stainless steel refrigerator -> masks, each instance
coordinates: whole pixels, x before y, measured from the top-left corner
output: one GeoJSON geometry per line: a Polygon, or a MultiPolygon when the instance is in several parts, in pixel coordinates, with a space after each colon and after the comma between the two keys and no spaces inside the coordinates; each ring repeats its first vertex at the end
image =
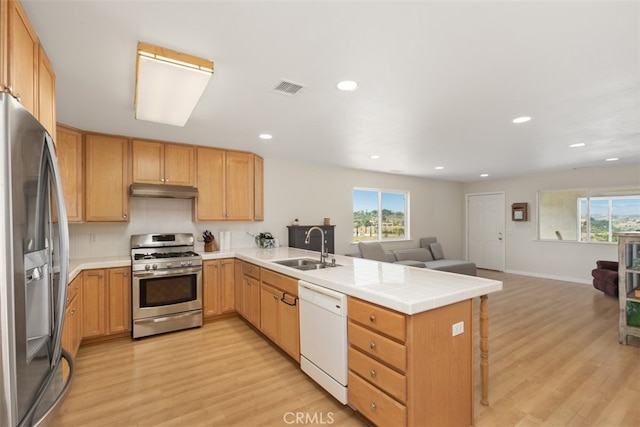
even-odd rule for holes
{"type": "Polygon", "coordinates": [[[64,202],[54,147],[51,137],[37,120],[13,98],[5,93],[0,93],[0,236],[2,242],[0,252],[0,427],[46,425],[69,389],[73,372],[72,362],[61,345],[68,279],[68,229],[64,202]],[[62,366],[68,362],[70,374],[63,379],[62,366]]]}

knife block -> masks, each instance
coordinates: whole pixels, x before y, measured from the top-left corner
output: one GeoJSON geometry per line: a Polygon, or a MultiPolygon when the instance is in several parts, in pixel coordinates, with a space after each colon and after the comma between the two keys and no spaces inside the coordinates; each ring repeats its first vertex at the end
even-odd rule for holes
{"type": "Polygon", "coordinates": [[[205,252],[214,252],[219,250],[219,248],[215,240],[215,238],[214,238],[209,242],[205,242],[204,247],[205,252]]]}

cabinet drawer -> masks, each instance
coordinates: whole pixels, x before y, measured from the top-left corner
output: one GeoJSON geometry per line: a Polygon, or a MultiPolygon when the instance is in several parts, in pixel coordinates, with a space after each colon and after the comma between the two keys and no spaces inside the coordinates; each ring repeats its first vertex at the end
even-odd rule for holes
{"type": "Polygon", "coordinates": [[[261,273],[261,281],[275,287],[280,289],[285,292],[292,295],[298,295],[298,279],[293,278],[267,269],[262,269],[261,273]]]}
{"type": "Polygon", "coordinates": [[[405,315],[390,310],[355,298],[349,298],[348,303],[348,315],[350,319],[377,331],[383,334],[396,339],[402,342],[406,341],[406,319],[405,315]]]}
{"type": "Polygon", "coordinates": [[[243,274],[254,278],[259,280],[260,278],[260,269],[261,268],[256,265],[247,262],[243,262],[243,274]]]}
{"type": "Polygon", "coordinates": [[[407,420],[406,407],[362,379],[353,373],[349,371],[348,380],[348,403],[359,412],[378,426],[406,426],[407,420]]]}
{"type": "Polygon", "coordinates": [[[402,344],[396,342],[380,335],[375,332],[349,321],[348,324],[348,338],[350,345],[359,349],[363,352],[398,369],[402,372],[406,372],[406,347],[402,344]]]}
{"type": "Polygon", "coordinates": [[[406,387],[407,381],[405,376],[378,362],[352,347],[348,349],[348,363],[349,369],[358,374],[372,384],[378,387],[403,403],[406,403],[406,387]]]}

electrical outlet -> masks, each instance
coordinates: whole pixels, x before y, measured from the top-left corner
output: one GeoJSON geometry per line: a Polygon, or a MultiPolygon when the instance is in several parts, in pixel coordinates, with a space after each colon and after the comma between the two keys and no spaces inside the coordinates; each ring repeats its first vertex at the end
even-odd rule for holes
{"type": "Polygon", "coordinates": [[[452,336],[456,336],[461,334],[464,333],[464,322],[459,322],[452,325],[452,336]]]}
{"type": "Polygon", "coordinates": [[[96,243],[97,239],[97,235],[95,234],[90,234],[90,243],[92,244],[96,243]]]}

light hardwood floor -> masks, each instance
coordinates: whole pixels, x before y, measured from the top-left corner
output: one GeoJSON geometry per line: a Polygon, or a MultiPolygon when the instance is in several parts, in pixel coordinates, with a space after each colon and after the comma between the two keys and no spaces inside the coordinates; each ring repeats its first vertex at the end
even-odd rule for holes
{"type": "MultiPolygon", "coordinates": [[[[71,392],[52,426],[262,426],[315,425],[361,426],[367,424],[348,408],[341,405],[303,374],[294,362],[267,342],[262,336],[237,317],[208,324],[201,328],[134,341],[125,340],[79,349],[76,376],[71,392]],[[293,424],[296,415],[304,418],[293,424]]],[[[606,296],[587,285],[483,271],[478,275],[504,281],[504,291],[489,295],[490,348],[489,407],[480,405],[479,351],[475,355],[475,419],[477,427],[524,426],[640,426],[640,342],[635,340],[628,346],[617,344],[617,300],[606,296]]],[[[479,344],[477,318],[479,298],[476,302],[475,349],[479,344]]]]}

